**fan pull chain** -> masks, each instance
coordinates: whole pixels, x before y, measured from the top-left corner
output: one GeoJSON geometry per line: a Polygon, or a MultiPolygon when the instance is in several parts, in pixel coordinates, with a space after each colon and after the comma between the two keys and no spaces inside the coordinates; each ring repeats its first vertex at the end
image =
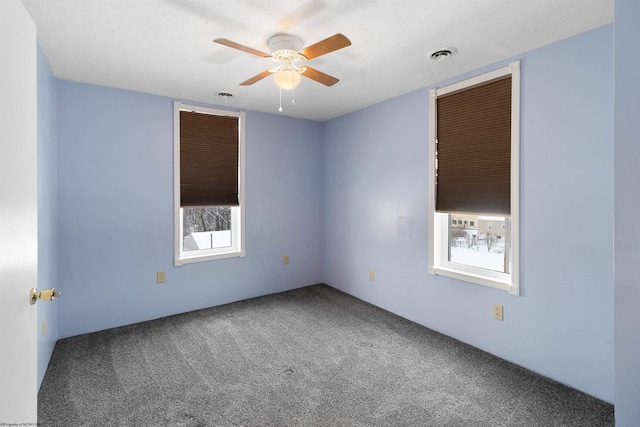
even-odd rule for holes
{"type": "Polygon", "coordinates": [[[282,109],[282,88],[279,88],[279,94],[280,92],[279,99],[280,99],[279,112],[280,112],[284,111],[282,109]]]}
{"type": "Polygon", "coordinates": [[[295,71],[294,70],[291,74],[292,78],[292,105],[295,106],[295,82],[294,75],[295,71]]]}

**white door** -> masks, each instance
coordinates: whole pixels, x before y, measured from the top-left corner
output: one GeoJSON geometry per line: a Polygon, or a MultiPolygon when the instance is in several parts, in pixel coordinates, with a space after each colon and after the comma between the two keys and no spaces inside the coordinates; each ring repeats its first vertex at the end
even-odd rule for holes
{"type": "Polygon", "coordinates": [[[0,0],[0,425],[35,423],[37,419],[37,317],[36,305],[29,305],[30,288],[37,286],[37,97],[36,29],[33,21],[19,0],[0,0]]]}

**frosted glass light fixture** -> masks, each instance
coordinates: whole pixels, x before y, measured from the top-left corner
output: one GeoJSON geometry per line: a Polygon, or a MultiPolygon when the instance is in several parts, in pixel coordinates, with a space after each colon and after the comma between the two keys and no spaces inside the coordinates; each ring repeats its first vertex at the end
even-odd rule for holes
{"type": "Polygon", "coordinates": [[[301,77],[300,73],[291,69],[283,69],[274,73],[274,80],[277,85],[281,88],[286,90],[290,90],[297,86],[301,82],[301,77]]]}

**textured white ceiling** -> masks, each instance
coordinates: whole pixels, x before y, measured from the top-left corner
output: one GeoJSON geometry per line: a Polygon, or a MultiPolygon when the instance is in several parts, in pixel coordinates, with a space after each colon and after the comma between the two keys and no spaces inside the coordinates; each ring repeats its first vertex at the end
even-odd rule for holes
{"type": "Polygon", "coordinates": [[[268,2],[261,0],[22,0],[37,25],[38,39],[58,78],[190,100],[223,105],[219,92],[233,93],[228,107],[278,114],[278,88],[270,77],[251,86],[241,87],[239,83],[273,65],[271,61],[213,43],[212,39],[225,38],[268,53],[268,39],[279,32],[297,36],[308,46],[337,33],[344,33],[353,45],[310,61],[308,65],[341,79],[335,86],[327,87],[305,78],[295,91],[296,106],[290,104],[290,92],[283,92],[283,115],[324,121],[571,36],[613,21],[614,0],[280,0],[268,2]],[[432,61],[426,53],[443,46],[455,46],[459,53],[446,61],[432,61]]]}

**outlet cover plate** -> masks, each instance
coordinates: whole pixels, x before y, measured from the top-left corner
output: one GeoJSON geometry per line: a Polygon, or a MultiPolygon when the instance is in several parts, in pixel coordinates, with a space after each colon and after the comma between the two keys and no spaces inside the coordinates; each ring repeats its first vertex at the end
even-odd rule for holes
{"type": "Polygon", "coordinates": [[[493,318],[503,321],[504,320],[503,311],[503,305],[499,304],[493,304],[493,318]]]}

